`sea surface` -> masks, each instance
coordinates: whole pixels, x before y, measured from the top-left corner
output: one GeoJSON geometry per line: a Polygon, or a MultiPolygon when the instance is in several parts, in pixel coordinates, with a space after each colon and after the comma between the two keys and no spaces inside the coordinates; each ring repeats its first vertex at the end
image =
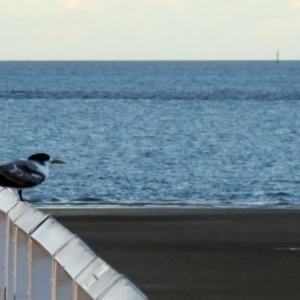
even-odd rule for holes
{"type": "Polygon", "coordinates": [[[65,160],[67,165],[53,165],[48,180],[39,186],[23,192],[25,198],[38,205],[79,205],[83,204],[140,205],[256,206],[279,207],[300,207],[300,62],[290,61],[277,63],[269,61],[229,62],[166,62],[0,62],[0,164],[17,159],[24,159],[35,152],[45,152],[56,158],[65,160]]]}

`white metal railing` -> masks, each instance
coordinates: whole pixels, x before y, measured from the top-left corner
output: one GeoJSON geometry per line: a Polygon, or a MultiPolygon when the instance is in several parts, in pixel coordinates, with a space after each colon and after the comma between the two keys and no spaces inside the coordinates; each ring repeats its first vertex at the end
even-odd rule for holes
{"type": "Polygon", "coordinates": [[[50,216],[45,214],[26,202],[19,201],[18,196],[9,190],[0,187],[0,300],[101,300],[142,300],[148,298],[140,291],[126,278],[118,273],[94,253],[85,243],[50,216]]]}

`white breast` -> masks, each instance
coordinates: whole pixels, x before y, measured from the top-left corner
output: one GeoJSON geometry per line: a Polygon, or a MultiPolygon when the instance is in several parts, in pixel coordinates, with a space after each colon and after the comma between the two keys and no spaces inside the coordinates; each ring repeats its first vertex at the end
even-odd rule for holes
{"type": "Polygon", "coordinates": [[[39,172],[45,176],[45,180],[48,177],[49,173],[49,168],[50,162],[46,161],[44,165],[42,165],[36,162],[32,161],[35,165],[37,168],[38,172],[39,172]]]}

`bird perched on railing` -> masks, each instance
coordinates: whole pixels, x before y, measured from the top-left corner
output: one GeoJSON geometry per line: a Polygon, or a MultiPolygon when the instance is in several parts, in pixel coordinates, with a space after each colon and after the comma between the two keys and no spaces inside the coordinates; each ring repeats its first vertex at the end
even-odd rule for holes
{"type": "Polygon", "coordinates": [[[64,164],[65,162],[61,160],[56,159],[52,159],[49,154],[43,153],[39,153],[29,156],[27,160],[19,160],[11,162],[6,164],[0,165],[0,187],[6,187],[17,190],[21,201],[23,201],[22,193],[22,189],[29,188],[33,187],[40,184],[45,181],[49,174],[49,168],[50,164],[64,164]]]}

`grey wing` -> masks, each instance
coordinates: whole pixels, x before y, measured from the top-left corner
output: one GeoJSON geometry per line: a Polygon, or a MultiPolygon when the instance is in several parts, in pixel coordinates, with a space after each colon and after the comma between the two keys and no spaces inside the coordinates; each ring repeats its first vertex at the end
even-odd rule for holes
{"type": "Polygon", "coordinates": [[[7,179],[25,187],[31,187],[41,183],[45,180],[45,176],[44,176],[35,170],[31,168],[30,167],[26,161],[17,161],[15,162],[14,162],[3,165],[0,166],[0,174],[6,177],[7,179]]]}

